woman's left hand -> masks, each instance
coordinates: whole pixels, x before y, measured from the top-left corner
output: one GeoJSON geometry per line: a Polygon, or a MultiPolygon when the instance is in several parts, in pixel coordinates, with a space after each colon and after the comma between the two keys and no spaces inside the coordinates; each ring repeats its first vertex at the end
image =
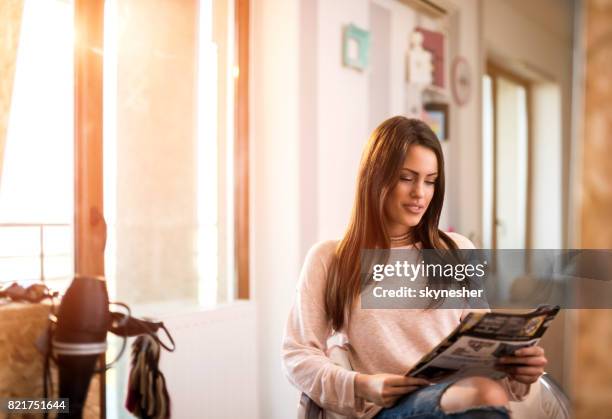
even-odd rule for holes
{"type": "Polygon", "coordinates": [[[500,370],[506,372],[511,378],[519,382],[527,384],[531,384],[537,381],[544,372],[544,367],[548,362],[545,356],[543,347],[538,346],[532,346],[519,349],[511,356],[500,357],[496,366],[500,370]]]}

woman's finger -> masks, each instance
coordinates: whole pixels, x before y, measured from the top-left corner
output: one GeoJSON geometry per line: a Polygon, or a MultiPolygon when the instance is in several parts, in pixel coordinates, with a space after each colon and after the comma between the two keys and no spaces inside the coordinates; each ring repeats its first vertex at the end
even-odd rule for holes
{"type": "Polygon", "coordinates": [[[538,367],[527,367],[507,366],[502,366],[500,369],[504,371],[513,375],[527,375],[540,376],[544,372],[542,368],[538,367]]]}
{"type": "Polygon", "coordinates": [[[544,350],[542,347],[538,346],[532,346],[530,347],[526,347],[516,350],[513,355],[516,356],[522,357],[523,356],[543,356],[544,354],[544,350]]]}
{"type": "Polygon", "coordinates": [[[396,403],[399,398],[399,396],[394,396],[396,397],[391,397],[383,398],[383,407],[389,408],[391,407],[396,403]]]}
{"type": "Polygon", "coordinates": [[[410,385],[419,386],[424,386],[432,384],[430,381],[422,378],[408,377],[410,385]]]}
{"type": "Polygon", "coordinates": [[[420,385],[427,385],[431,383],[427,380],[420,378],[411,377],[407,376],[402,376],[398,375],[398,376],[389,377],[384,384],[395,387],[402,387],[420,385]]]}
{"type": "Polygon", "coordinates": [[[547,359],[542,356],[529,356],[525,357],[521,356],[508,356],[506,357],[499,358],[498,362],[501,364],[518,364],[523,365],[544,366],[547,364],[547,359]]]}
{"type": "Polygon", "coordinates": [[[392,396],[398,396],[402,395],[407,394],[418,389],[419,388],[421,388],[417,386],[407,386],[403,387],[389,387],[389,388],[385,390],[385,396],[389,397],[392,396]]]}

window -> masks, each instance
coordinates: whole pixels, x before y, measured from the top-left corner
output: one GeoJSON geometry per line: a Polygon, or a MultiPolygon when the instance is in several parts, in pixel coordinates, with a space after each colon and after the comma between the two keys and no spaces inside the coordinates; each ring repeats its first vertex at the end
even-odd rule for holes
{"type": "Polygon", "coordinates": [[[226,0],[201,0],[196,11],[175,1],[153,6],[146,2],[125,4],[107,0],[105,16],[104,111],[104,211],[108,226],[106,271],[111,297],[133,304],[155,304],[157,310],[163,305],[170,310],[198,305],[208,306],[248,295],[248,288],[237,280],[245,256],[240,251],[248,248],[248,239],[237,211],[246,209],[246,158],[236,167],[237,160],[245,150],[245,122],[238,118],[246,110],[236,100],[240,80],[235,20],[236,10],[234,2],[226,0]]]}
{"type": "Polygon", "coordinates": [[[528,120],[530,83],[490,65],[488,73],[483,80],[483,211],[484,217],[483,235],[485,247],[508,249],[520,249],[529,247],[529,204],[530,191],[529,176],[530,148],[528,120]]]}
{"type": "Polygon", "coordinates": [[[4,149],[0,148],[0,282],[46,280],[51,287],[62,289],[66,287],[73,274],[73,122],[73,6],[68,2],[56,0],[42,2],[26,0],[23,7],[14,57],[5,57],[15,63],[4,149]]]}

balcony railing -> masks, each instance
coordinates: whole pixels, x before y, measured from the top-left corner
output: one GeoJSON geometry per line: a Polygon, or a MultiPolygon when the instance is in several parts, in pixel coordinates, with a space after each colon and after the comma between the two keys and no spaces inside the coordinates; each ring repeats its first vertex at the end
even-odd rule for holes
{"type": "Polygon", "coordinates": [[[0,223],[0,284],[16,281],[18,282],[43,281],[61,288],[72,276],[74,271],[73,254],[73,228],[72,224],[50,223],[39,224],[35,223],[0,223]]]}

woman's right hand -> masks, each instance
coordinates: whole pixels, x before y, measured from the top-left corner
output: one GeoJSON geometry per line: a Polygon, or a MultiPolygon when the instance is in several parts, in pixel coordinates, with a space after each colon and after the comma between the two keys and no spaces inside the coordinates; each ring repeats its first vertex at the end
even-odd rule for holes
{"type": "Polygon", "coordinates": [[[355,392],[357,396],[384,407],[390,407],[402,396],[432,383],[424,379],[392,374],[377,374],[373,375],[363,374],[358,374],[355,379],[355,392]]]}

